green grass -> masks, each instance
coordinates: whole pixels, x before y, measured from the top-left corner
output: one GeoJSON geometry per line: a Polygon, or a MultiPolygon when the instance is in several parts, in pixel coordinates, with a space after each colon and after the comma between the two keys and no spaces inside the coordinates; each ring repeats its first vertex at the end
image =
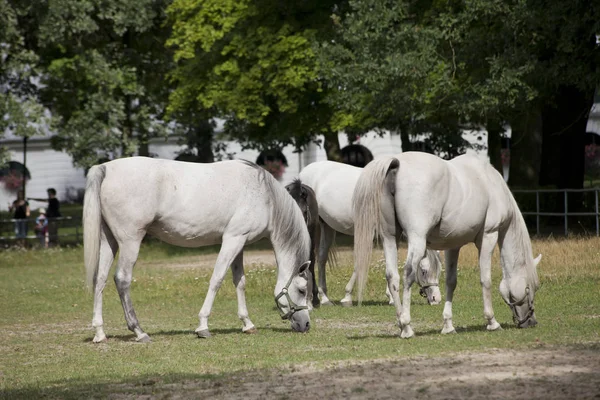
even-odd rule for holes
{"type": "MultiPolygon", "coordinates": [[[[250,316],[260,332],[255,335],[242,335],[235,294],[230,274],[218,293],[209,323],[213,337],[206,340],[197,339],[193,333],[198,323],[197,314],[202,304],[212,270],[172,267],[212,252],[217,249],[181,250],[153,243],[144,245],[134,276],[132,296],[140,322],[153,340],[149,345],[134,343],[133,334],[127,330],[118,296],[112,282],[107,285],[104,298],[104,320],[109,343],[96,345],[91,343],[92,296],[85,292],[81,248],[55,249],[47,251],[5,251],[0,253],[0,397],[15,398],[103,398],[112,393],[127,395],[151,395],[156,386],[202,379],[219,379],[237,371],[260,370],[312,362],[322,366],[336,361],[429,356],[465,351],[482,351],[493,348],[527,349],[541,346],[598,345],[600,329],[600,238],[563,241],[537,241],[533,246],[545,255],[539,270],[543,287],[536,296],[536,315],[540,325],[534,329],[519,330],[514,327],[510,311],[502,301],[496,288],[500,280],[500,267],[494,267],[494,311],[504,330],[497,332],[486,332],[484,325],[479,277],[474,251],[467,248],[461,258],[453,311],[457,335],[440,335],[442,306],[429,306],[413,289],[412,321],[416,336],[410,340],[400,340],[393,307],[386,305],[384,271],[379,263],[371,269],[365,303],[361,308],[325,307],[312,312],[312,330],[307,334],[294,334],[286,322],[281,321],[274,306],[273,295],[275,272],[272,266],[258,265],[247,267],[247,297],[250,316]]],[[[338,268],[328,272],[329,297],[339,300],[351,271],[349,254],[345,253],[338,268]]]]}

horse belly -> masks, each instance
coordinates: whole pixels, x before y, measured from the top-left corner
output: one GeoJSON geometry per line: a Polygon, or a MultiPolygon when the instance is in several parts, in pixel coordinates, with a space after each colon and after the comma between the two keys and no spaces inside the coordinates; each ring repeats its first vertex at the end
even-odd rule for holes
{"type": "Polygon", "coordinates": [[[442,219],[438,225],[431,230],[427,238],[428,245],[432,248],[439,250],[450,249],[460,247],[468,243],[474,242],[477,236],[481,231],[484,218],[471,218],[463,216],[457,216],[456,218],[442,219]]]}
{"type": "Polygon", "coordinates": [[[162,223],[158,222],[151,225],[148,229],[148,234],[160,240],[169,244],[184,247],[199,247],[217,244],[221,243],[223,234],[221,230],[209,229],[209,226],[203,228],[191,225],[187,223],[176,224],[168,223],[162,223]]]}

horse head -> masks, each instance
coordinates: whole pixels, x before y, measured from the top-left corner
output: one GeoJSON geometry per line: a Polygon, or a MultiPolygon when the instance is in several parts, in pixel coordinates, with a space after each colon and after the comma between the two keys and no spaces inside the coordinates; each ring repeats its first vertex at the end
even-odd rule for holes
{"type": "MultiPolygon", "coordinates": [[[[526,276],[518,274],[513,276],[509,279],[503,278],[499,287],[502,298],[512,311],[513,315],[513,320],[518,328],[525,328],[537,325],[537,321],[535,317],[534,304],[535,291],[537,290],[537,283],[532,281],[526,276]]],[[[541,254],[532,261],[535,269],[537,265],[541,259],[541,254]]]]}
{"type": "Polygon", "coordinates": [[[437,251],[431,250],[427,250],[426,257],[422,259],[418,266],[416,274],[416,281],[421,287],[419,292],[422,297],[427,298],[429,305],[436,305],[440,303],[442,298],[439,286],[439,279],[441,272],[441,261],[437,251]]]}
{"type": "Polygon", "coordinates": [[[281,318],[290,320],[292,330],[299,332],[307,332],[310,327],[310,318],[307,306],[310,292],[309,290],[310,272],[309,270],[310,260],[300,266],[297,274],[292,274],[284,287],[278,293],[276,289],[275,302],[280,314],[281,318]]]}
{"type": "Polygon", "coordinates": [[[310,193],[309,192],[311,189],[306,185],[302,184],[301,179],[296,179],[285,187],[288,192],[293,198],[295,200],[302,212],[304,219],[308,224],[311,220],[310,201],[315,198],[314,193],[310,193]],[[312,199],[309,198],[311,194],[312,194],[312,199]]]}

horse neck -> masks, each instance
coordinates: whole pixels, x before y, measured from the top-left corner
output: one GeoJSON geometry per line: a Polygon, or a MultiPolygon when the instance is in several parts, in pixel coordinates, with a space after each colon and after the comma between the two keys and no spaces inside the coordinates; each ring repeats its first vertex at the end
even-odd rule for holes
{"type": "Polygon", "coordinates": [[[306,225],[300,209],[290,195],[281,188],[281,192],[273,187],[271,203],[272,202],[270,224],[271,240],[277,263],[278,268],[277,291],[304,262],[309,261],[310,243],[310,239],[306,225]]]}
{"type": "Polygon", "coordinates": [[[526,277],[528,281],[537,287],[538,279],[536,269],[533,260],[531,243],[525,222],[511,193],[510,198],[513,210],[512,211],[513,216],[504,235],[500,248],[501,262],[504,276],[508,277],[520,274],[526,277]]]}

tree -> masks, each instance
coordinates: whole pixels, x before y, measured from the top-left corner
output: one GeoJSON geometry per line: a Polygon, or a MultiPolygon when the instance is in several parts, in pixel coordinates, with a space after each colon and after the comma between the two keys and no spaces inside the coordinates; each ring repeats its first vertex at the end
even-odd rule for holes
{"type": "MultiPolygon", "coordinates": [[[[0,0],[0,138],[9,130],[18,136],[27,137],[43,134],[45,125],[49,122],[49,117],[44,113],[44,109],[39,100],[39,79],[40,73],[37,54],[26,47],[25,37],[28,27],[18,19],[27,12],[27,7],[5,0],[0,0]]],[[[8,155],[5,149],[0,148],[0,165],[7,161],[8,155]]]]}
{"type": "Polygon", "coordinates": [[[168,43],[175,48],[175,60],[179,63],[172,76],[177,86],[171,96],[170,113],[180,111],[197,101],[197,105],[226,119],[226,132],[247,147],[266,148],[292,144],[299,148],[307,144],[319,134],[324,134],[328,158],[339,158],[339,145],[336,131],[332,129],[332,110],[323,100],[329,88],[322,79],[313,47],[319,37],[322,41],[331,31],[330,15],[335,3],[331,1],[282,2],[271,0],[249,1],[225,0],[175,0],[167,11],[173,22],[173,33],[168,43]]]}
{"type": "Polygon", "coordinates": [[[351,1],[349,12],[334,16],[339,28],[335,43],[322,43],[320,54],[323,63],[332,67],[325,72],[330,85],[341,89],[331,93],[328,99],[333,106],[350,117],[339,119],[338,130],[353,125],[385,128],[402,133],[403,150],[411,150],[410,136],[422,133],[432,133],[431,139],[439,143],[459,145],[462,128],[482,126],[493,120],[499,125],[502,111],[531,96],[531,89],[519,79],[526,71],[502,63],[486,54],[485,49],[492,46],[479,42],[489,40],[482,33],[484,26],[470,13],[483,12],[498,13],[506,8],[501,2],[495,2],[491,8],[486,2],[457,2],[443,3],[422,1],[414,2],[378,0],[351,1]]]}
{"type": "Polygon", "coordinates": [[[147,154],[148,138],[166,133],[165,125],[162,120],[170,87],[165,82],[166,73],[171,66],[171,55],[163,46],[169,32],[164,12],[169,0],[116,1],[111,0],[98,3],[90,0],[86,0],[74,3],[68,0],[50,2],[40,2],[36,5],[42,13],[34,42],[42,63],[47,69],[43,99],[55,115],[59,116],[58,135],[53,138],[53,146],[71,154],[76,165],[87,167],[102,159],[133,155],[136,151],[140,154],[147,154]]]}

